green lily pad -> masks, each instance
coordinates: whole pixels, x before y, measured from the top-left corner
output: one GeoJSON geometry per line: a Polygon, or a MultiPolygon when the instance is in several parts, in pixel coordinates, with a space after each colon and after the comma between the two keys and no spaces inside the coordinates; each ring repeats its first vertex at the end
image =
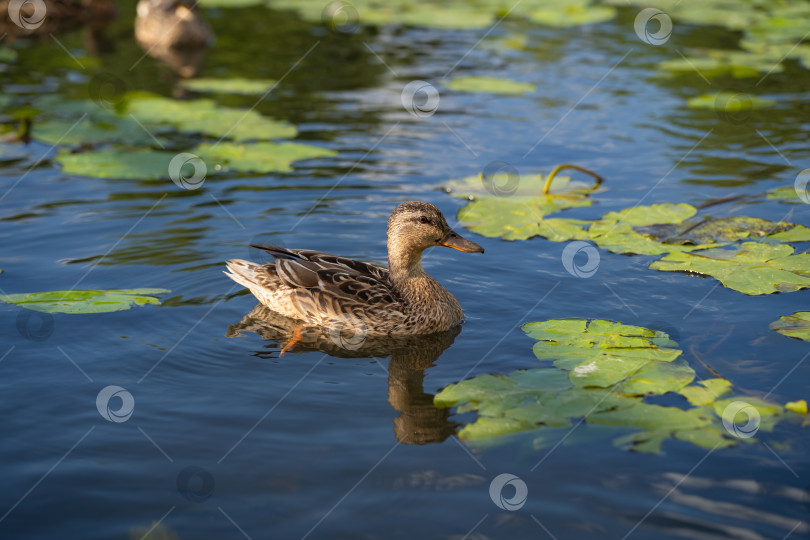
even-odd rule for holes
{"type": "Polygon", "coordinates": [[[18,56],[17,51],[9,47],[0,46],[0,63],[13,63],[17,61],[18,56]]]}
{"type": "Polygon", "coordinates": [[[57,162],[61,164],[65,173],[97,178],[136,179],[151,180],[169,178],[168,168],[171,161],[176,154],[172,152],[149,150],[131,150],[123,148],[113,147],[99,150],[77,153],[72,153],[66,150],[60,151],[56,158],[57,162]]]}
{"type": "Polygon", "coordinates": [[[551,184],[551,194],[541,194],[546,179],[541,175],[518,176],[517,174],[498,173],[484,177],[480,175],[449,181],[444,185],[448,191],[455,196],[474,199],[459,211],[458,220],[471,230],[486,237],[501,237],[505,240],[522,240],[547,233],[559,235],[564,231],[571,236],[578,236],[574,222],[556,221],[543,225],[544,216],[565,209],[591,206],[592,202],[587,196],[593,189],[580,182],[574,182],[568,177],[555,176],[551,184]]]}
{"type": "Polygon", "coordinates": [[[109,142],[116,142],[137,145],[151,145],[156,141],[136,122],[130,118],[117,116],[113,114],[87,116],[83,118],[66,120],[58,119],[49,120],[41,123],[34,123],[32,130],[32,136],[36,139],[47,144],[75,145],[94,144],[109,142]]]}
{"type": "Polygon", "coordinates": [[[297,127],[287,122],[274,120],[263,116],[254,110],[229,108],[216,105],[213,101],[207,99],[187,100],[178,100],[154,96],[129,96],[126,111],[148,128],[159,130],[161,126],[172,126],[181,132],[203,134],[218,138],[225,138],[238,141],[294,138],[297,134],[297,127]]]}
{"type": "Polygon", "coordinates": [[[530,21],[546,26],[564,28],[606,22],[613,19],[618,11],[611,6],[592,5],[589,0],[570,1],[555,0],[547,2],[541,7],[530,10],[527,14],[530,21]]]}
{"type": "Polygon", "coordinates": [[[810,254],[804,253],[793,255],[794,248],[786,244],[775,245],[752,242],[746,242],[734,249],[716,248],[690,253],[671,253],[651,264],[650,268],[665,271],[677,271],[711,276],[717,278],[726,287],[751,295],[769,294],[776,292],[790,292],[810,287],[810,254]]]}
{"type": "Polygon", "coordinates": [[[746,110],[767,108],[774,105],[776,101],[743,93],[725,92],[724,91],[712,93],[704,94],[688,99],[687,104],[690,108],[699,109],[710,109],[718,111],[734,112],[746,110]]]}
{"type": "Polygon", "coordinates": [[[497,77],[483,76],[470,76],[455,78],[445,85],[448,89],[464,92],[479,92],[508,95],[519,95],[534,91],[537,87],[530,83],[526,83],[497,77]]]}
{"type": "Polygon", "coordinates": [[[664,72],[676,75],[693,74],[708,78],[719,77],[729,75],[735,78],[760,77],[767,73],[778,73],[785,69],[778,63],[782,55],[776,56],[772,53],[759,53],[744,51],[716,50],[691,51],[689,56],[665,61],[659,64],[658,68],[664,72]]]}
{"type": "Polygon", "coordinates": [[[777,321],[770,324],[771,329],[786,336],[806,341],[810,341],[810,311],[800,311],[790,315],[781,316],[777,321]]]}
{"type": "Polygon", "coordinates": [[[278,81],[271,79],[249,79],[234,77],[226,79],[208,78],[200,78],[183,80],[180,84],[185,89],[201,93],[226,94],[251,95],[262,95],[274,86],[278,81]]]}
{"type": "MultiPolygon", "coordinates": [[[[618,447],[640,452],[660,453],[664,441],[677,440],[706,448],[719,448],[737,444],[741,439],[726,428],[723,415],[739,408],[739,402],[751,405],[761,416],[761,429],[769,430],[783,417],[781,405],[749,396],[730,397],[731,383],[724,379],[711,379],[692,384],[696,372],[680,357],[681,352],[666,333],[606,320],[556,319],[525,324],[522,328],[527,335],[538,340],[533,350],[538,359],[554,361],[554,366],[513,372],[508,375],[482,375],[445,387],[434,399],[434,405],[443,408],[455,406],[458,413],[474,411],[479,415],[474,422],[466,424],[458,434],[462,439],[490,444],[502,436],[525,432],[536,434],[534,448],[547,447],[549,440],[560,440],[560,430],[583,421],[588,425],[602,427],[618,447]],[[649,403],[644,398],[675,393],[683,395],[692,407],[683,408],[649,403]]],[[[791,410],[802,410],[798,401],[791,410]]]]}
{"type": "Polygon", "coordinates": [[[296,161],[321,157],[331,157],[337,155],[336,151],[310,145],[297,143],[283,143],[261,142],[250,144],[224,143],[214,144],[201,144],[192,151],[205,161],[209,171],[218,167],[223,172],[287,172],[292,170],[291,164],[296,161]]]}
{"type": "Polygon", "coordinates": [[[49,313],[103,313],[126,310],[133,306],[140,306],[150,304],[160,304],[160,300],[153,295],[168,293],[167,289],[145,288],[141,289],[115,290],[79,290],[57,291],[0,295],[0,300],[7,303],[11,303],[31,310],[49,313]]]}
{"type": "Polygon", "coordinates": [[[730,392],[732,387],[731,382],[725,379],[718,378],[701,380],[698,385],[690,385],[677,391],[682,395],[692,404],[696,406],[710,406],[719,398],[730,392]]]}
{"type": "Polygon", "coordinates": [[[776,200],[787,203],[796,204],[801,204],[806,202],[800,199],[794,186],[782,186],[784,187],[775,188],[768,191],[766,195],[767,199],[772,200],[776,200]]]}

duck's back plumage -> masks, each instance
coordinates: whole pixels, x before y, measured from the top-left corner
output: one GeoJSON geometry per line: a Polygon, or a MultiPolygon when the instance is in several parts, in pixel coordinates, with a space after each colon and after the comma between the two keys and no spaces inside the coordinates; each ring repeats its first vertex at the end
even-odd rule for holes
{"type": "Polygon", "coordinates": [[[252,245],[252,247],[264,250],[275,258],[275,262],[262,264],[236,259],[227,262],[230,277],[250,290],[266,306],[288,317],[301,320],[306,323],[325,326],[346,325],[371,327],[383,333],[394,332],[406,319],[403,302],[390,283],[388,269],[380,266],[312,250],[300,249],[288,249],[275,246],[252,245]]]}

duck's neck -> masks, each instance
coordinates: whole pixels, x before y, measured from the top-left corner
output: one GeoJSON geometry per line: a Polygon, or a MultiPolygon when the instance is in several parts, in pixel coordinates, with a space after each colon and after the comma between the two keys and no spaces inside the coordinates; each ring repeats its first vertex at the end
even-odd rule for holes
{"type": "Polygon", "coordinates": [[[422,250],[409,250],[398,247],[389,242],[388,245],[389,273],[391,282],[395,290],[407,298],[411,295],[412,289],[427,281],[431,281],[435,282],[424,270],[421,262],[422,254],[422,250]]]}

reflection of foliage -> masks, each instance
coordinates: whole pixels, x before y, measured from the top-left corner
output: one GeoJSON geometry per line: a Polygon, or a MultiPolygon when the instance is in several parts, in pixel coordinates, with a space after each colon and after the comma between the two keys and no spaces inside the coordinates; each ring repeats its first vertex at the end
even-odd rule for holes
{"type": "Polygon", "coordinates": [[[506,376],[484,375],[445,387],[434,399],[438,407],[458,406],[458,412],[477,411],[479,419],[461,429],[460,437],[475,441],[520,432],[537,433],[536,446],[548,445],[548,432],[558,428],[567,428],[583,420],[586,424],[617,428],[613,444],[636,451],[660,453],[663,440],[676,439],[707,448],[731,446],[739,440],[724,429],[722,419],[726,406],[740,399],[755,409],[760,415],[759,429],[770,431],[777,422],[791,415],[780,405],[757,398],[728,396],[732,391],[730,382],[724,379],[710,379],[694,384],[695,372],[680,356],[681,352],[666,333],[604,320],[563,319],[529,323],[522,328],[531,337],[538,340],[534,347],[535,356],[542,361],[553,361],[555,366],[514,372],[506,376]],[[644,401],[647,396],[677,395],[683,398],[680,406],[663,406],[644,401]]]}
{"type": "Polygon", "coordinates": [[[171,291],[164,289],[130,289],[128,290],[82,290],[54,291],[35,293],[25,293],[0,295],[0,301],[11,303],[36,311],[51,313],[102,313],[126,310],[133,306],[140,306],[148,304],[160,304],[160,300],[153,295],[166,293],[171,291]]]}
{"type": "Polygon", "coordinates": [[[257,95],[261,95],[270,90],[278,81],[270,79],[248,79],[237,77],[230,77],[225,79],[213,78],[200,78],[185,80],[181,81],[180,85],[185,89],[201,93],[224,94],[257,95]]]}

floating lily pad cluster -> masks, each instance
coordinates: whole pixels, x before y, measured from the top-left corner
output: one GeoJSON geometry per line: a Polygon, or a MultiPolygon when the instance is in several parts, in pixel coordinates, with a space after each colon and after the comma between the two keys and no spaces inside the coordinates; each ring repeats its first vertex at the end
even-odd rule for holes
{"type": "MultiPolygon", "coordinates": [[[[488,178],[474,177],[448,182],[446,187],[453,195],[474,199],[459,211],[459,220],[472,231],[487,237],[500,237],[506,240],[520,240],[541,236],[553,241],[588,240],[609,251],[623,254],[666,255],[662,260],[652,263],[650,268],[665,271],[679,271],[716,277],[727,287],[752,295],[792,291],[810,287],[810,254],[793,254],[795,248],[784,243],[810,241],[810,229],[801,225],[751,217],[697,218],[698,208],[685,203],[638,206],[606,214],[596,220],[550,218],[545,216],[565,209],[591,206],[590,189],[575,186],[569,178],[559,177],[552,183],[553,193],[539,193],[543,178],[539,176],[522,178],[501,174],[488,178]]],[[[780,192],[778,197],[788,197],[780,192]]]]}
{"type": "Polygon", "coordinates": [[[133,306],[141,306],[149,304],[160,304],[160,300],[155,295],[169,293],[168,289],[143,288],[139,289],[115,290],[78,290],[56,291],[33,293],[8,294],[0,295],[0,301],[17,305],[31,310],[48,313],[69,313],[74,314],[85,313],[103,313],[126,310],[133,306]]]}
{"type": "MultiPolygon", "coordinates": [[[[181,149],[199,157],[205,162],[207,175],[230,172],[261,173],[290,171],[293,161],[337,155],[332,150],[305,144],[273,141],[294,138],[298,129],[290,123],[271,119],[253,110],[224,107],[209,99],[178,100],[144,93],[125,94],[114,107],[89,101],[66,101],[47,96],[39,99],[33,105],[43,113],[35,120],[32,136],[40,141],[62,147],[56,159],[68,173],[93,177],[131,179],[156,179],[169,178],[169,164],[181,149]],[[212,140],[189,147],[190,137],[196,139],[207,138],[212,140]]],[[[195,88],[221,93],[234,91],[231,83],[215,83],[205,80],[195,88]]],[[[268,88],[272,81],[260,81],[246,89],[252,92],[268,88]]]]}
{"type": "Polygon", "coordinates": [[[718,378],[695,382],[696,373],[681,357],[682,352],[666,333],[607,320],[557,319],[526,324],[522,328],[527,335],[537,340],[532,350],[539,361],[553,363],[550,367],[516,371],[508,375],[483,375],[448,386],[435,396],[435,405],[439,407],[457,406],[457,413],[475,411],[479,415],[475,421],[464,426],[458,436],[471,441],[487,441],[491,437],[531,431],[537,435],[535,446],[549,445],[547,433],[563,428],[567,434],[577,423],[615,428],[614,445],[634,451],[660,453],[664,441],[674,439],[707,448],[719,448],[737,444],[741,440],[725,427],[723,421],[732,424],[740,420],[726,409],[736,401],[742,401],[760,414],[759,430],[770,431],[778,421],[801,418],[795,412],[801,402],[794,402],[789,409],[779,404],[750,396],[735,395],[730,381],[718,378]],[[672,395],[674,404],[667,406],[647,402],[650,396],[672,395]]]}
{"type": "Polygon", "coordinates": [[[632,4],[639,9],[652,7],[662,10],[672,19],[673,23],[703,26],[718,26],[741,34],[737,49],[703,49],[687,50],[684,57],[663,62],[659,67],[665,72],[676,74],[700,72],[702,76],[710,78],[725,75],[737,77],[760,77],[766,74],[783,71],[783,61],[794,59],[806,68],[810,68],[810,45],[801,42],[807,38],[807,21],[810,16],[810,3],[786,0],[734,2],[730,3],[726,0],[707,0],[699,2],[679,2],[675,0],[606,0],[606,4],[625,5],[632,4]]]}
{"type": "MultiPolygon", "coordinates": [[[[454,29],[475,29],[488,27],[505,16],[527,19],[532,22],[546,26],[567,27],[599,23],[612,20],[618,12],[614,6],[601,5],[591,0],[528,0],[507,4],[499,0],[457,0],[435,1],[392,0],[383,3],[373,0],[353,0],[347,7],[341,2],[330,3],[319,0],[268,0],[265,4],[274,9],[287,9],[296,11],[303,19],[318,23],[324,21],[328,23],[333,18],[335,24],[392,25],[454,29]]],[[[220,3],[223,0],[204,0],[200,3],[204,6],[211,2],[220,3]]]]}

